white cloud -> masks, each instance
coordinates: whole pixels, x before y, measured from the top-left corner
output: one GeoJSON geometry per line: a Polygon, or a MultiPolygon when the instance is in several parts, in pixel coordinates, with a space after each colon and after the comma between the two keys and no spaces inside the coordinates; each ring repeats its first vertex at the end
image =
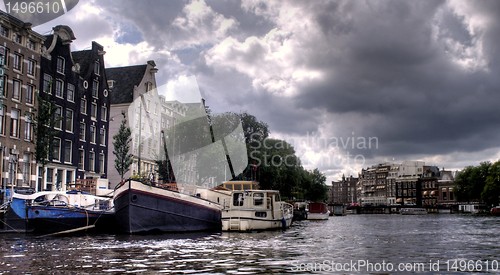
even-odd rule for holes
{"type": "Polygon", "coordinates": [[[238,25],[237,21],[232,18],[227,18],[220,14],[215,12],[202,0],[194,0],[183,8],[182,14],[173,20],[172,25],[182,31],[182,39],[175,41],[175,45],[171,46],[174,48],[181,48],[214,43],[225,37],[230,30],[238,25]]]}

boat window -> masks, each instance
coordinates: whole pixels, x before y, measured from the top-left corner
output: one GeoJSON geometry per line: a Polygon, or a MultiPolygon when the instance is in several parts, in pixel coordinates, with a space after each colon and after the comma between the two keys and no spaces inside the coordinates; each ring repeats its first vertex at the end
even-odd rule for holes
{"type": "Polygon", "coordinates": [[[243,193],[234,193],[233,196],[233,205],[236,206],[243,206],[244,197],[243,199],[243,193]]]}
{"type": "Polygon", "coordinates": [[[42,202],[46,200],[45,195],[41,195],[43,196],[40,196],[34,199],[34,202],[42,202]]]}
{"type": "Polygon", "coordinates": [[[263,218],[267,217],[267,212],[255,212],[255,217],[259,217],[263,218]]]}
{"type": "Polygon", "coordinates": [[[257,206],[263,205],[264,194],[262,193],[254,193],[253,195],[254,201],[254,205],[257,206]]]}

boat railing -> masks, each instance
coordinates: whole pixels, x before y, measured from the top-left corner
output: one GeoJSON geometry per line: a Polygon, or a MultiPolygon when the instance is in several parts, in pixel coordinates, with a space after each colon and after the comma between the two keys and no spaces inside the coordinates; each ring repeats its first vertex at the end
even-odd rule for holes
{"type": "Polygon", "coordinates": [[[70,188],[75,190],[87,192],[91,194],[96,194],[96,191],[97,179],[77,179],[75,182],[70,184],[70,188]]]}
{"type": "Polygon", "coordinates": [[[0,210],[4,210],[8,208],[9,204],[9,202],[6,202],[1,205],[0,206],[0,210]]]}
{"type": "Polygon", "coordinates": [[[166,183],[152,182],[152,185],[159,188],[165,189],[171,191],[178,192],[179,190],[177,184],[178,183],[166,183]]]}

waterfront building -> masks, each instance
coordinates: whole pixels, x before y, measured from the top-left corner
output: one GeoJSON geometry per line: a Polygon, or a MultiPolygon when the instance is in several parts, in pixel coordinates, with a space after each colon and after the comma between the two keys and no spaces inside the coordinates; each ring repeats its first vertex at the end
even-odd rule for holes
{"type": "Polygon", "coordinates": [[[112,152],[108,143],[110,110],[110,95],[104,63],[104,58],[105,52],[102,46],[93,40],[91,49],[87,50],[73,52],[72,55],[76,65],[75,69],[79,74],[78,88],[79,92],[76,102],[75,116],[77,120],[76,131],[78,135],[76,141],[78,153],[75,154],[77,167],[77,179],[88,179],[107,178],[108,174],[108,160],[109,156],[108,152],[112,152]]]}
{"type": "MultiPolygon", "coordinates": [[[[52,34],[45,36],[44,51],[42,52],[41,65],[41,76],[39,80],[41,89],[39,94],[42,99],[52,104],[55,112],[53,125],[53,129],[56,131],[47,158],[48,163],[42,167],[41,164],[38,168],[38,179],[37,190],[64,190],[67,184],[75,181],[77,158],[77,144],[78,130],[77,125],[78,117],[76,112],[78,104],[78,76],[72,56],[70,46],[75,37],[72,30],[67,26],[55,26],[52,34]]],[[[47,106],[43,108],[51,108],[47,106]]]]}
{"type": "Polygon", "coordinates": [[[438,179],[438,190],[437,203],[444,206],[452,206],[458,204],[454,193],[455,182],[454,181],[455,175],[452,171],[446,170],[443,168],[440,172],[440,176],[438,179]]]}
{"type": "Polygon", "coordinates": [[[351,204],[357,202],[357,191],[356,193],[357,188],[358,178],[354,178],[352,175],[347,178],[343,174],[341,181],[332,181],[332,185],[330,191],[330,198],[329,204],[351,204]]]}
{"type": "Polygon", "coordinates": [[[386,191],[387,201],[387,205],[395,205],[396,203],[396,180],[398,177],[399,170],[402,165],[403,164],[392,164],[390,168],[389,167],[389,172],[387,178],[387,186],[386,191]]]}
{"type": "Polygon", "coordinates": [[[397,170],[397,177],[395,180],[396,202],[397,204],[406,205],[421,205],[421,185],[420,178],[423,172],[423,168],[425,163],[421,161],[403,161],[399,166],[397,170]]]}
{"type": "MultiPolygon", "coordinates": [[[[106,73],[110,90],[110,116],[108,142],[110,145],[110,151],[114,151],[113,144],[113,136],[117,133],[123,118],[122,114],[125,114],[127,121],[127,126],[132,130],[132,136],[131,153],[133,157],[133,162],[129,171],[123,176],[127,178],[133,175],[139,175],[148,177],[155,176],[158,166],[156,162],[158,160],[160,149],[163,150],[163,146],[161,142],[161,130],[163,106],[157,90],[155,75],[158,70],[154,61],[152,60],[143,65],[138,65],[122,67],[107,68],[106,73]]],[[[109,167],[108,176],[111,186],[114,186],[121,181],[121,177],[114,167],[115,158],[114,154],[110,154],[107,162],[109,167]]],[[[165,124],[170,122],[164,120],[165,124]]]]}
{"type": "Polygon", "coordinates": [[[382,164],[378,164],[366,169],[362,169],[360,177],[361,184],[362,188],[361,193],[361,204],[364,206],[378,206],[387,205],[387,178],[392,164],[388,163],[384,163],[382,164]]]}
{"type": "Polygon", "coordinates": [[[31,188],[35,189],[37,181],[37,167],[35,159],[34,126],[33,121],[37,114],[37,103],[36,94],[39,89],[40,69],[40,58],[44,37],[31,29],[31,24],[23,22],[5,13],[0,10],[0,133],[0,176],[3,189],[12,186],[31,188]]]}
{"type": "Polygon", "coordinates": [[[438,199],[438,180],[440,177],[440,172],[438,167],[434,166],[424,166],[423,168],[424,170],[421,176],[420,180],[422,188],[422,206],[427,207],[436,207],[438,199]]]}

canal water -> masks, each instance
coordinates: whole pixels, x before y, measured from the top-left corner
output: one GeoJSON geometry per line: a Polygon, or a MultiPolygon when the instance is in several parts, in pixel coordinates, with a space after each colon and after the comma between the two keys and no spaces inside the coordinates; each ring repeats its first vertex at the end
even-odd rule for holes
{"type": "Polygon", "coordinates": [[[412,216],[390,215],[349,215],[341,217],[332,217],[327,221],[303,221],[294,223],[291,228],[285,231],[242,233],[190,234],[134,236],[120,235],[77,236],[38,238],[28,235],[8,234],[0,235],[0,274],[90,274],[131,273],[158,274],[283,274],[287,273],[308,274],[500,274],[500,218],[459,215],[432,215],[412,216]]]}

